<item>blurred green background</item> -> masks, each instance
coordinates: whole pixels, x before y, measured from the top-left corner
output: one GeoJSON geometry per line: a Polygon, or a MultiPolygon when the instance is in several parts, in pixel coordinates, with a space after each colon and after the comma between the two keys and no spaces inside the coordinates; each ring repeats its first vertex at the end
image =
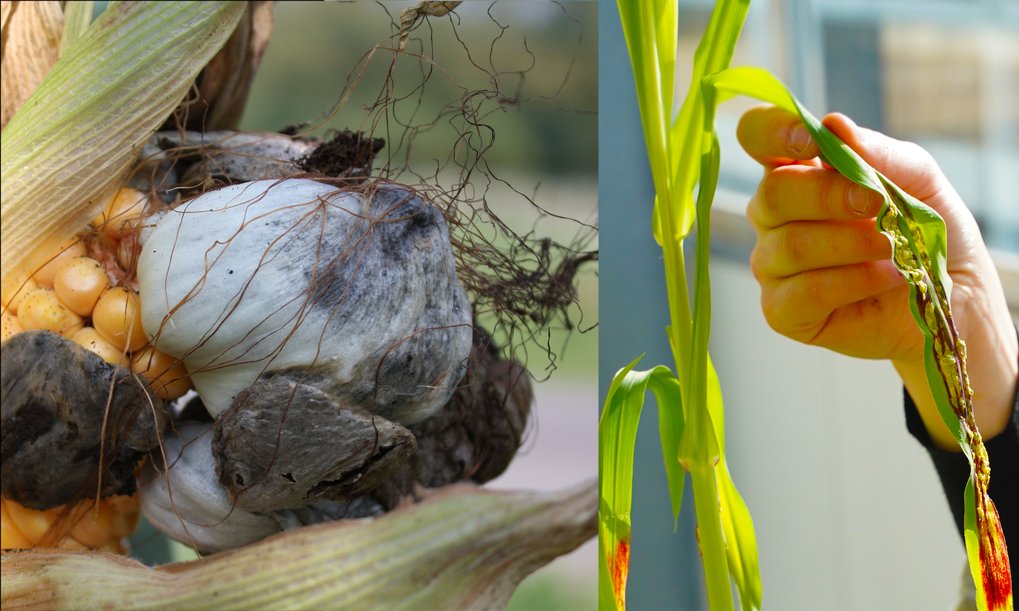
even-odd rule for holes
{"type": "MultiPolygon", "coordinates": [[[[597,196],[597,4],[593,2],[529,2],[463,3],[452,16],[431,18],[410,35],[404,55],[393,56],[399,13],[412,2],[276,2],[274,30],[239,129],[277,131],[300,124],[303,135],[328,136],[332,130],[357,129],[387,139],[374,170],[415,185],[423,180],[448,191],[464,179],[460,165],[477,161],[471,149],[485,147],[482,165],[470,175],[469,198],[495,211],[516,233],[548,238],[586,250],[597,249],[597,196]],[[380,99],[397,100],[383,111],[380,99]]],[[[524,447],[507,474],[492,484],[504,488],[561,489],[596,476],[597,265],[587,265],[579,277],[578,302],[569,312],[575,331],[555,327],[536,340],[517,347],[515,354],[542,383],[536,385],[537,403],[524,447]],[[548,359],[546,346],[556,354],[548,359]]],[[[511,602],[510,609],[545,610],[594,608],[596,603],[595,547],[593,542],[526,579],[511,602]]],[[[134,554],[150,562],[194,556],[184,545],[165,550],[165,540],[145,525],[134,538],[134,554]]]]}

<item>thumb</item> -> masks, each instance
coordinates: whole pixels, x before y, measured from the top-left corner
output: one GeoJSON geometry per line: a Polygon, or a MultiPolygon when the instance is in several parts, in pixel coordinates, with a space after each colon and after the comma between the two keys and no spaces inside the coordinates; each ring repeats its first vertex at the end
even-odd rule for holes
{"type": "Polygon", "coordinates": [[[873,167],[910,194],[923,201],[930,200],[947,185],[947,181],[933,157],[920,146],[910,142],[900,141],[873,130],[857,126],[851,119],[840,113],[832,113],[825,117],[823,124],[873,167]]]}

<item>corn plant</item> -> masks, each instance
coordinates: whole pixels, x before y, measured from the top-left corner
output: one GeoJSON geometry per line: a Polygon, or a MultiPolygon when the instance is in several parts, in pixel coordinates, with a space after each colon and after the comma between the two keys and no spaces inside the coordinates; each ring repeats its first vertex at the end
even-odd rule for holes
{"type": "Polygon", "coordinates": [[[748,95],[798,114],[821,152],[822,159],[848,179],[881,195],[884,203],[876,219],[876,228],[892,242],[893,262],[908,282],[910,311],[924,338],[924,360],[928,381],[940,415],[970,461],[971,473],[965,492],[964,539],[980,610],[1013,609],[1012,590],[1007,548],[996,509],[987,492],[990,472],[987,455],[975,423],[967,373],[965,344],[957,333],[949,304],[952,283],[946,269],[946,227],[939,215],[872,168],[816,119],[766,70],[750,67],[728,68],[750,0],[720,0],[695,55],[691,89],[675,121],[671,116],[672,73],[675,63],[676,1],[644,3],[620,0],[619,6],[635,76],[643,125],[657,197],[654,212],[655,238],[664,250],[671,320],[668,335],[679,372],[678,378],[662,365],[646,372],[633,371],[636,361],[619,371],[610,386],[600,425],[601,507],[601,608],[623,607],[629,547],[629,516],[634,438],[645,391],[649,387],[658,399],[663,450],[674,514],[682,501],[683,467],[691,476],[709,603],[712,609],[733,609],[728,577],[736,584],[743,609],[760,608],[761,593],[752,523],[725,467],[721,393],[706,350],[710,321],[708,270],[709,213],[719,171],[719,143],[713,127],[716,106],[734,95],[748,95]],[[694,222],[697,226],[693,314],[689,311],[682,245],[694,222]]]}

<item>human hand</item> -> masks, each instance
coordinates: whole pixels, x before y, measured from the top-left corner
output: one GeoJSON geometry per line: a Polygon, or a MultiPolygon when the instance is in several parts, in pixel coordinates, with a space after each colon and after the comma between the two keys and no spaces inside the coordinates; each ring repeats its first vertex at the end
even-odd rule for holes
{"type": "MultiPolygon", "coordinates": [[[[890,260],[891,250],[888,240],[875,229],[874,219],[883,203],[877,194],[856,185],[819,161],[818,150],[797,116],[772,106],[752,109],[741,118],[737,134],[743,148],[766,169],[764,177],[746,212],[758,237],[750,260],[751,268],[762,289],[761,303],[766,319],[774,330],[790,338],[856,357],[892,360],[936,444],[947,449],[959,448],[938,415],[923,372],[923,339],[909,312],[907,285],[890,260]]],[[[951,299],[956,325],[966,343],[977,424],[986,439],[1002,431],[1009,420],[1019,366],[1019,349],[1001,284],[975,220],[930,155],[920,147],[857,126],[844,115],[832,114],[823,124],[885,176],[938,212],[946,222],[948,237],[948,271],[954,282],[951,299]]]]}

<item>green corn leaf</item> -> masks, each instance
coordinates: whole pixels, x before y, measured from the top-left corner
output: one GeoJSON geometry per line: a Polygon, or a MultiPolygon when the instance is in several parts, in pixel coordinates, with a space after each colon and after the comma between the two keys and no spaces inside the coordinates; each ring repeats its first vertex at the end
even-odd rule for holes
{"type": "Polygon", "coordinates": [[[730,574],[740,594],[740,600],[743,611],[751,611],[761,608],[763,594],[758,559],[757,545],[753,522],[748,508],[732,481],[727,464],[724,459],[715,468],[721,512],[722,526],[726,541],[726,552],[730,574]]]}
{"type": "Polygon", "coordinates": [[[684,238],[689,232],[696,216],[693,193],[699,174],[698,154],[705,145],[701,128],[705,105],[699,83],[706,76],[727,68],[730,63],[749,8],[750,0],[720,0],[713,11],[706,30],[694,55],[693,74],[688,92],[678,115],[669,129],[669,164],[671,175],[671,183],[675,192],[671,216],[677,220],[671,236],[663,236],[660,215],[661,211],[656,207],[653,219],[656,238],[661,245],[667,239],[675,240],[684,238]]]}
{"type": "Polygon", "coordinates": [[[659,408],[660,431],[668,486],[675,520],[682,503],[684,474],[675,458],[679,441],[684,429],[679,382],[666,366],[658,366],[648,371],[632,371],[642,356],[617,372],[610,385],[599,425],[599,463],[600,485],[599,520],[600,553],[599,558],[599,609],[625,609],[625,591],[629,560],[632,496],[633,466],[636,435],[646,393],[649,389],[655,394],[659,408]]]}
{"type": "Polygon", "coordinates": [[[741,608],[745,611],[760,609],[762,605],[763,589],[760,574],[755,528],[748,508],[732,480],[725,457],[723,400],[719,379],[709,356],[708,361],[708,387],[707,402],[719,447],[721,458],[715,469],[718,491],[722,526],[726,542],[726,551],[730,575],[740,594],[741,608]]]}
{"type": "Polygon", "coordinates": [[[674,58],[663,60],[658,44],[675,49],[675,0],[654,0],[638,2],[619,0],[618,7],[633,70],[642,122],[642,126],[656,192],[660,194],[668,193],[668,168],[666,152],[667,132],[671,114],[673,76],[663,76],[661,61],[674,62],[674,58]],[[671,32],[672,42],[667,40],[671,32]]]}
{"type": "MultiPolygon", "coordinates": [[[[695,466],[714,466],[719,462],[721,455],[721,446],[708,404],[708,343],[710,335],[710,281],[708,268],[710,245],[710,208],[716,187],[720,160],[718,142],[713,133],[709,133],[707,139],[709,143],[701,161],[702,181],[696,202],[697,232],[692,343],[690,349],[690,370],[687,376],[688,383],[684,397],[689,424],[681,441],[678,456],[680,462],[689,469],[695,466]]],[[[719,404],[714,411],[721,413],[720,394],[717,398],[719,404]]]]}
{"type": "Polygon", "coordinates": [[[62,55],[80,38],[91,23],[94,10],[94,2],[90,0],[79,0],[66,3],[64,10],[64,28],[61,39],[61,46],[60,51],[62,55]]]}
{"type": "MultiPolygon", "coordinates": [[[[971,474],[964,498],[966,517],[964,524],[967,555],[977,591],[980,611],[1012,610],[1013,606],[1007,549],[996,510],[987,493],[990,472],[986,452],[973,420],[972,395],[965,368],[965,345],[958,336],[949,304],[952,284],[947,269],[947,236],[944,222],[936,212],[904,191],[871,167],[827,129],[796,100],[774,76],[760,68],[740,67],[709,75],[702,82],[706,104],[710,109],[731,95],[744,94],[775,104],[799,115],[819,148],[823,159],[848,179],[881,195],[884,203],[876,221],[876,228],[889,238],[893,249],[893,261],[908,283],[910,310],[924,337],[924,359],[928,382],[942,419],[956,438],[970,462],[971,474]]],[[[706,115],[705,128],[710,129],[711,116],[706,115]]]]}

